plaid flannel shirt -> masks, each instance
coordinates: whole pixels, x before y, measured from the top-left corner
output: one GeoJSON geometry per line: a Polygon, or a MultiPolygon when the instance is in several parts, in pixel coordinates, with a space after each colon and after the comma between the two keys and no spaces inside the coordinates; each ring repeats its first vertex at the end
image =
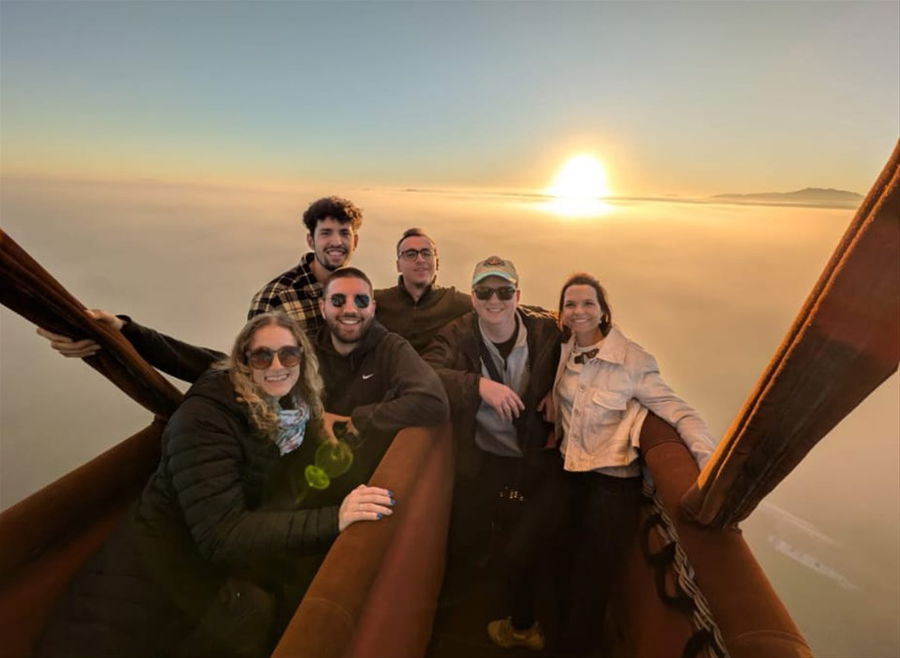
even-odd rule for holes
{"type": "Polygon", "coordinates": [[[248,314],[248,320],[256,315],[267,312],[280,310],[299,323],[308,336],[314,337],[320,327],[325,324],[319,309],[319,301],[323,293],[323,286],[316,279],[310,267],[315,254],[308,252],[296,267],[282,274],[268,283],[253,297],[248,314]]]}

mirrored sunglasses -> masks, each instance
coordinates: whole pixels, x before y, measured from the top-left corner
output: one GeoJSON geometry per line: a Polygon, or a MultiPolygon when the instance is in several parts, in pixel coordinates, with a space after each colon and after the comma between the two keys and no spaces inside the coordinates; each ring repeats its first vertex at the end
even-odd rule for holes
{"type": "MultiPolygon", "coordinates": [[[[366,294],[357,294],[353,296],[353,304],[359,309],[367,308],[371,302],[370,296],[366,294]]],[[[347,295],[340,293],[330,294],[329,301],[333,307],[340,308],[346,304],[347,300],[347,295]]]]}
{"type": "Polygon", "coordinates": [[[489,286],[477,286],[473,288],[473,293],[478,300],[487,301],[495,294],[500,301],[509,301],[515,296],[516,288],[512,286],[507,286],[494,288],[489,286]]]}
{"type": "Polygon", "coordinates": [[[407,249],[400,252],[400,257],[408,261],[413,262],[421,255],[424,260],[429,261],[434,257],[434,253],[432,249],[428,248],[424,248],[422,249],[407,249]]]}
{"type": "Polygon", "coordinates": [[[299,365],[302,352],[299,346],[286,346],[274,351],[269,348],[262,347],[252,351],[247,354],[248,365],[252,368],[259,370],[269,368],[272,364],[276,353],[282,367],[290,368],[299,365]]]}

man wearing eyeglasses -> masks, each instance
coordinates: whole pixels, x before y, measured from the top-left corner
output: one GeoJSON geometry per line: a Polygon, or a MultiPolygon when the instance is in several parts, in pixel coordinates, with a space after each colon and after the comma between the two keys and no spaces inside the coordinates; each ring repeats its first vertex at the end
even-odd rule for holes
{"type": "Polygon", "coordinates": [[[439,263],[437,244],[421,228],[410,228],[404,232],[397,244],[397,258],[396,265],[399,276],[397,286],[374,291],[377,303],[376,317],[388,330],[399,334],[408,340],[417,352],[422,353],[437,332],[449,322],[472,310],[469,296],[452,287],[446,288],[435,284],[439,263]]]}
{"type": "Polygon", "coordinates": [[[261,313],[280,310],[296,321],[309,336],[313,337],[324,323],[319,307],[324,283],[335,270],[348,264],[358,244],[358,231],[362,222],[362,211],[348,200],[334,196],[319,199],[311,204],[304,213],[303,222],[307,230],[307,244],[312,251],[304,255],[297,266],[285,272],[268,283],[253,297],[247,319],[261,313]]]}
{"type": "MultiPolygon", "coordinates": [[[[542,523],[541,506],[548,497],[537,495],[561,468],[555,447],[548,448],[552,427],[541,417],[542,401],[551,389],[560,352],[560,334],[553,314],[535,307],[520,307],[519,278],[514,263],[494,255],[476,264],[472,279],[472,304],[475,311],[459,318],[440,331],[422,356],[438,373],[449,397],[457,451],[457,469],[450,533],[450,568],[462,569],[481,557],[491,543],[492,526],[500,499],[523,502],[525,509],[511,531],[504,552],[505,564],[531,563],[537,545],[534,534],[551,525],[542,523]]],[[[513,596],[528,600],[527,592],[513,588],[513,596]]],[[[533,581],[518,583],[524,588],[533,587],[533,581]]]]}

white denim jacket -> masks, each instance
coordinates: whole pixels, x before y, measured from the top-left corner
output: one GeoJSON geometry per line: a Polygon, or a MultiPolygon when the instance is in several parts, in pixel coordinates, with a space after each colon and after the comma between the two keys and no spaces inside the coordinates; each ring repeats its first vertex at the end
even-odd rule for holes
{"type": "MultiPolygon", "coordinates": [[[[599,471],[613,476],[625,477],[639,474],[637,462],[640,431],[648,409],[675,427],[702,469],[712,453],[713,446],[707,426],[698,413],[672,391],[661,377],[655,358],[638,345],[627,338],[615,325],[602,342],[596,355],[585,363],[579,378],[572,410],[570,425],[560,447],[565,456],[564,469],[571,471],[599,471]]],[[[557,434],[561,435],[559,385],[574,345],[573,337],[563,346],[554,386],[554,401],[557,412],[557,434]]]]}

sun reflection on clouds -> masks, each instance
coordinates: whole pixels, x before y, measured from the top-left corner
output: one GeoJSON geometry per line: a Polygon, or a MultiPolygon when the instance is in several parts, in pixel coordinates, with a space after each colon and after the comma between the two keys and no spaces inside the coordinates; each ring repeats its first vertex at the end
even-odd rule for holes
{"type": "Polygon", "coordinates": [[[581,199],[555,198],[540,202],[540,207],[544,210],[559,217],[575,219],[585,219],[597,217],[609,214],[613,208],[611,204],[599,199],[581,199]]]}

